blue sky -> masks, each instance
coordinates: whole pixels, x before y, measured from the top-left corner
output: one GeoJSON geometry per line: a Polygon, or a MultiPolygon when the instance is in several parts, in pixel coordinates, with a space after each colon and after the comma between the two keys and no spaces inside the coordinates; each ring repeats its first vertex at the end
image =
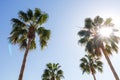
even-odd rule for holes
{"type": "MultiPolygon", "coordinates": [[[[51,30],[52,34],[51,33],[51,38],[48,44],[48,47],[42,51],[40,50],[39,43],[37,43],[37,49],[30,52],[28,57],[23,80],[41,80],[41,76],[43,72],[43,71],[46,67],[45,65],[50,62],[60,63],[61,67],[64,72],[64,74],[65,78],[62,80],[93,80],[92,75],[88,75],[86,74],[82,75],[82,72],[79,67],[80,62],[79,59],[83,57],[85,55],[84,48],[84,47],[80,45],[79,46],[77,42],[79,38],[77,34],[77,32],[81,29],[79,28],[84,26],[84,19],[88,17],[94,18],[94,17],[98,15],[104,18],[110,17],[114,19],[112,20],[119,29],[120,23],[119,25],[120,17],[120,7],[119,5],[120,1],[118,0],[2,0],[0,4],[0,11],[1,9],[0,16],[0,23],[1,21],[0,28],[0,45],[1,43],[0,50],[0,80],[17,80],[18,78],[19,73],[23,57],[24,51],[24,50],[20,51],[18,45],[9,45],[8,39],[10,31],[11,31],[12,27],[10,20],[15,17],[16,18],[19,10],[27,11],[29,7],[30,9],[39,8],[49,14],[49,16],[48,20],[46,24],[44,24],[45,27],[51,30]]],[[[104,70],[102,74],[98,73],[96,74],[97,80],[115,80],[111,71],[103,56],[102,61],[104,62],[104,66],[103,68],[104,70]]],[[[118,54],[114,54],[113,56],[110,56],[112,62],[116,71],[120,77],[120,66],[119,62],[120,62],[119,56],[120,57],[119,51],[118,54]]]]}

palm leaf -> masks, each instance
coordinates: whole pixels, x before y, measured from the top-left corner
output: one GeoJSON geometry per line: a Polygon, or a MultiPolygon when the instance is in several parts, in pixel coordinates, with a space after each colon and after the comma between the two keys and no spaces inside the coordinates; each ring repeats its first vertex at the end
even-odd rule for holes
{"type": "Polygon", "coordinates": [[[33,50],[31,49],[36,49],[36,45],[35,40],[34,38],[31,42],[31,43],[30,49],[33,50]]]}
{"type": "Polygon", "coordinates": [[[25,40],[27,39],[23,40],[18,44],[20,45],[20,49],[25,49],[27,46],[27,40],[25,40]]]}
{"type": "Polygon", "coordinates": [[[13,23],[13,27],[25,27],[26,26],[24,22],[20,21],[19,19],[13,18],[11,20],[13,23]]]}
{"type": "Polygon", "coordinates": [[[94,22],[95,26],[98,26],[102,24],[103,22],[103,18],[99,17],[101,16],[97,16],[94,18],[94,22]]]}
{"type": "Polygon", "coordinates": [[[47,47],[47,41],[49,40],[50,36],[50,30],[48,30],[42,27],[38,28],[38,32],[37,30],[39,37],[40,35],[39,39],[40,37],[40,41],[41,49],[43,49],[46,45],[47,47]]]}
{"type": "Polygon", "coordinates": [[[37,24],[41,24],[40,25],[46,22],[48,18],[48,14],[44,13],[43,15],[42,13],[40,17],[39,15],[39,20],[38,18],[37,24]]]}
{"type": "Polygon", "coordinates": [[[30,9],[28,9],[27,14],[28,19],[31,20],[32,20],[33,16],[33,11],[30,9]]]}
{"type": "Polygon", "coordinates": [[[91,33],[91,32],[86,30],[82,30],[78,32],[78,35],[81,36],[89,37],[91,33]]]}
{"type": "Polygon", "coordinates": [[[19,11],[18,16],[19,14],[19,17],[22,21],[27,22],[29,20],[26,13],[22,11],[19,11]]]}
{"type": "Polygon", "coordinates": [[[40,9],[39,8],[35,8],[34,15],[35,19],[38,20],[41,15],[42,14],[40,9]]]}
{"type": "Polygon", "coordinates": [[[85,21],[85,28],[90,29],[93,27],[93,23],[92,25],[93,22],[91,18],[86,18],[85,21]]]}

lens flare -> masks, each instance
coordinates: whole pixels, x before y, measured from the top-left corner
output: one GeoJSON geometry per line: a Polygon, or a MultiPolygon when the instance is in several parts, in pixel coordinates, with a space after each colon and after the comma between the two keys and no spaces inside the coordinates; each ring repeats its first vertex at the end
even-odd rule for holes
{"type": "Polygon", "coordinates": [[[9,53],[12,57],[12,50],[10,42],[8,45],[9,53]]]}
{"type": "Polygon", "coordinates": [[[103,37],[110,37],[110,36],[112,33],[112,29],[109,27],[102,27],[101,29],[100,27],[99,34],[103,37]]]}

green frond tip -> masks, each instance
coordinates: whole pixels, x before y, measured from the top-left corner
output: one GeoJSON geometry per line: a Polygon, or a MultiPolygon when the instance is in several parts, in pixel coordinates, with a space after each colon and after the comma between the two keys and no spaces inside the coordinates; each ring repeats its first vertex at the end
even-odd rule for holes
{"type": "Polygon", "coordinates": [[[35,8],[34,15],[35,19],[38,19],[41,14],[42,14],[40,9],[39,8],[35,8]]]}
{"type": "Polygon", "coordinates": [[[41,25],[42,24],[46,22],[48,18],[48,14],[47,13],[41,14],[41,18],[40,16],[37,23],[41,25]]]}
{"type": "Polygon", "coordinates": [[[27,14],[29,20],[32,20],[33,16],[33,11],[30,9],[28,9],[27,14]]]}
{"type": "Polygon", "coordinates": [[[27,22],[29,20],[27,14],[25,12],[21,11],[20,10],[18,14],[19,16],[19,17],[22,21],[27,22]]]}

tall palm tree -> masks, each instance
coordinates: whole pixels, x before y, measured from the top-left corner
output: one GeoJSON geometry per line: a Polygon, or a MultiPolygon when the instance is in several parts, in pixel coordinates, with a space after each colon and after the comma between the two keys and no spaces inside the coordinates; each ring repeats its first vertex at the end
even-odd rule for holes
{"type": "MultiPolygon", "coordinates": [[[[103,18],[102,18],[98,16],[96,16],[93,21],[91,18],[89,18],[85,19],[85,25],[83,29],[78,32],[78,34],[80,37],[79,43],[80,43],[86,47],[85,50],[87,52],[91,54],[95,54],[96,56],[101,57],[102,54],[102,52],[105,57],[112,71],[114,76],[117,79],[115,80],[120,80],[115,70],[114,69],[112,64],[109,58],[109,55],[113,54],[112,53],[112,51],[118,52],[118,43],[120,38],[115,34],[117,30],[118,29],[115,29],[111,18],[107,18],[104,22],[103,18]],[[105,37],[105,36],[100,34],[100,30],[103,28],[111,29],[111,34],[110,32],[109,37],[105,37]]],[[[107,29],[105,34],[107,34],[108,30],[107,32],[107,29]]]]}
{"type": "Polygon", "coordinates": [[[22,80],[25,67],[26,61],[28,54],[29,50],[35,49],[36,47],[36,41],[35,43],[36,34],[38,34],[40,40],[39,40],[41,48],[42,50],[46,45],[47,47],[47,43],[50,37],[50,30],[46,29],[43,26],[42,28],[42,24],[43,24],[47,21],[48,17],[48,13],[47,15],[46,13],[41,11],[39,8],[35,8],[35,10],[33,11],[30,9],[29,8],[27,12],[21,11],[19,11],[18,16],[18,18],[12,18],[11,20],[13,24],[12,23],[12,28],[13,28],[10,34],[10,35],[9,39],[10,43],[15,44],[19,44],[20,48],[21,49],[25,49],[24,57],[23,60],[19,76],[18,80],[22,80]]]}
{"type": "Polygon", "coordinates": [[[91,73],[93,76],[94,80],[96,80],[95,74],[97,69],[99,72],[102,72],[103,64],[99,59],[100,58],[97,58],[92,55],[84,55],[86,56],[79,60],[81,61],[80,67],[82,70],[84,75],[85,72],[89,74],[91,73]]]}
{"type": "Polygon", "coordinates": [[[57,63],[58,64],[53,63],[49,63],[46,65],[47,67],[44,71],[43,75],[42,76],[42,80],[61,80],[61,78],[65,77],[63,76],[63,72],[60,68],[61,66],[57,63]]]}

